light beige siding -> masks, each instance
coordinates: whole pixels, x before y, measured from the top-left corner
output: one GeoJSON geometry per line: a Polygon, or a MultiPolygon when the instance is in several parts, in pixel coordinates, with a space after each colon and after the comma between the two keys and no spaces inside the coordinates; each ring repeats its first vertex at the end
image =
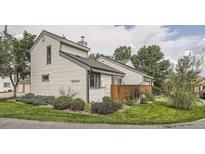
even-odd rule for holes
{"type": "MultiPolygon", "coordinates": [[[[37,95],[46,95],[59,96],[60,94],[59,89],[64,88],[66,92],[67,91],[69,86],[71,88],[73,92],[77,94],[76,97],[83,98],[81,99],[86,100],[87,94],[86,95],[87,89],[87,82],[86,73],[87,73],[85,69],[63,57],[59,56],[60,44],[61,43],[49,37],[45,36],[45,41],[40,40],[32,50],[31,53],[31,92],[37,95]],[[46,61],[47,53],[47,49],[46,49],[50,44],[51,46],[51,64],[47,65],[46,61]],[[49,81],[47,82],[42,82],[42,75],[47,75],[45,74],[49,74],[49,81]],[[80,82],[76,83],[73,83],[72,80],[77,80],[80,82]]],[[[75,48],[68,48],[65,50],[69,50],[69,52],[74,52],[75,48]]]]}
{"type": "Polygon", "coordinates": [[[144,82],[144,78],[143,75],[140,74],[136,72],[130,70],[124,67],[119,65],[120,64],[116,64],[107,60],[102,57],[101,56],[98,60],[98,61],[103,63],[120,71],[125,73],[125,75],[122,79],[122,84],[130,85],[135,84],[148,84],[144,82]]]}
{"type": "Polygon", "coordinates": [[[135,68],[135,67],[130,59],[129,59],[127,63],[125,64],[133,68],[135,68]]]}
{"type": "Polygon", "coordinates": [[[73,47],[71,47],[65,44],[62,44],[61,50],[72,54],[77,55],[84,57],[88,57],[88,52],[86,51],[81,50],[73,47]]]}
{"type": "Polygon", "coordinates": [[[105,96],[109,96],[109,98],[111,94],[110,90],[112,81],[112,76],[107,74],[101,74],[101,87],[97,89],[94,89],[90,88],[89,93],[90,101],[101,102],[103,97],[105,96]]]}

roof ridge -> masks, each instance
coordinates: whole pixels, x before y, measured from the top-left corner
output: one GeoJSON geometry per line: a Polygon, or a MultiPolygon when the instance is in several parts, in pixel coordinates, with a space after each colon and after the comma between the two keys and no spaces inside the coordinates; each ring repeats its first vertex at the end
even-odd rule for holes
{"type": "Polygon", "coordinates": [[[52,35],[56,35],[55,36],[65,40],[68,41],[69,41],[78,45],[84,47],[88,49],[91,49],[89,47],[81,45],[82,44],[78,44],[78,43],[71,40],[63,37],[59,35],[53,33],[46,30],[42,30],[41,34],[43,32],[44,32],[48,33],[52,35]]]}
{"type": "Polygon", "coordinates": [[[60,50],[60,53],[64,54],[66,56],[70,56],[68,57],[72,58],[80,63],[81,63],[87,66],[92,69],[97,69],[106,71],[114,73],[122,74],[126,74],[122,72],[103,63],[100,62],[89,57],[85,57],[79,56],[77,58],[77,55],[73,54],[60,50]],[[94,65],[96,64],[97,66],[94,65]],[[87,61],[88,59],[89,61],[87,61]],[[90,63],[88,62],[90,61],[90,63]],[[92,64],[93,63],[95,64],[92,64]]]}
{"type": "MultiPolygon", "coordinates": [[[[151,77],[153,76],[151,75],[146,72],[145,72],[142,70],[138,68],[134,68],[120,62],[116,60],[109,58],[105,56],[101,55],[99,58],[102,57],[106,58],[110,60],[120,64],[129,68],[139,72],[151,77]]],[[[98,58],[97,58],[97,59],[98,59],[98,58]]]]}

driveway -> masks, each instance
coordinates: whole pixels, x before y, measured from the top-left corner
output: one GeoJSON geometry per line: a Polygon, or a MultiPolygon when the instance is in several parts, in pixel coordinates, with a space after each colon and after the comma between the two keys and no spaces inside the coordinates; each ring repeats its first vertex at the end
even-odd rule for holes
{"type": "Polygon", "coordinates": [[[144,126],[136,125],[119,125],[99,124],[80,124],[66,123],[48,122],[36,121],[26,120],[12,119],[4,118],[0,118],[0,129],[166,129],[164,128],[173,129],[204,129],[205,127],[205,119],[194,122],[188,123],[179,124],[163,125],[148,125],[144,126]]]}

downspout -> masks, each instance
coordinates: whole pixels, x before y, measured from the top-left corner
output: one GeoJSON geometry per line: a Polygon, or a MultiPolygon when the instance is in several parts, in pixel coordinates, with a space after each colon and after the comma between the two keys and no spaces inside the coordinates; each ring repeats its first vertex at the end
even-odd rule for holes
{"type": "Polygon", "coordinates": [[[90,80],[90,72],[88,70],[86,74],[87,82],[87,102],[89,102],[89,96],[90,90],[89,92],[90,80]]]}

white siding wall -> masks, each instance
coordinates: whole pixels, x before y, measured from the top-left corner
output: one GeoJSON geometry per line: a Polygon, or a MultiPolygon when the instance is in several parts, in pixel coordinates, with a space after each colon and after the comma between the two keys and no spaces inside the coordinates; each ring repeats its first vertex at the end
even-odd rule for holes
{"type": "Polygon", "coordinates": [[[88,52],[86,51],[81,50],[73,47],[71,47],[65,44],[62,44],[62,49],[61,50],[72,54],[77,55],[84,57],[88,57],[88,52]]]}
{"type": "Polygon", "coordinates": [[[131,60],[127,60],[129,61],[125,64],[133,68],[135,68],[135,67],[132,62],[131,60]]]}
{"type": "Polygon", "coordinates": [[[9,77],[1,78],[0,76],[0,92],[2,92],[6,91],[7,92],[9,90],[13,90],[13,87],[9,77]],[[6,82],[10,83],[10,87],[6,87],[8,88],[4,87],[4,83],[6,82]]]}
{"type": "Polygon", "coordinates": [[[143,75],[140,74],[135,72],[131,71],[128,69],[119,65],[109,61],[101,57],[101,58],[98,59],[98,61],[103,63],[120,71],[125,73],[125,75],[122,79],[122,84],[128,84],[126,85],[137,84],[145,84],[144,81],[143,75]]]}
{"type": "Polygon", "coordinates": [[[101,74],[101,88],[98,89],[94,89],[90,88],[89,93],[90,101],[101,102],[103,97],[105,96],[109,96],[109,98],[111,93],[110,91],[111,87],[112,79],[111,75],[103,74],[101,74]]]}
{"type": "MultiPolygon", "coordinates": [[[[41,39],[31,52],[31,92],[37,95],[49,95],[58,96],[60,95],[59,90],[63,86],[66,90],[68,86],[72,88],[73,91],[77,93],[76,97],[83,98],[81,99],[86,100],[87,94],[86,95],[87,90],[86,86],[87,88],[86,70],[78,65],[68,60],[63,57],[59,56],[60,44],[59,42],[53,39],[46,36],[46,40],[43,43],[41,39]],[[50,44],[52,49],[51,48],[52,61],[50,65],[46,65],[46,53],[47,53],[46,49],[50,44]],[[42,75],[44,75],[45,74],[49,74],[49,82],[42,82],[42,75]],[[71,80],[80,80],[80,82],[78,83],[72,83],[71,80]]],[[[69,52],[76,50],[77,49],[71,48],[70,47],[69,52]]]]}

